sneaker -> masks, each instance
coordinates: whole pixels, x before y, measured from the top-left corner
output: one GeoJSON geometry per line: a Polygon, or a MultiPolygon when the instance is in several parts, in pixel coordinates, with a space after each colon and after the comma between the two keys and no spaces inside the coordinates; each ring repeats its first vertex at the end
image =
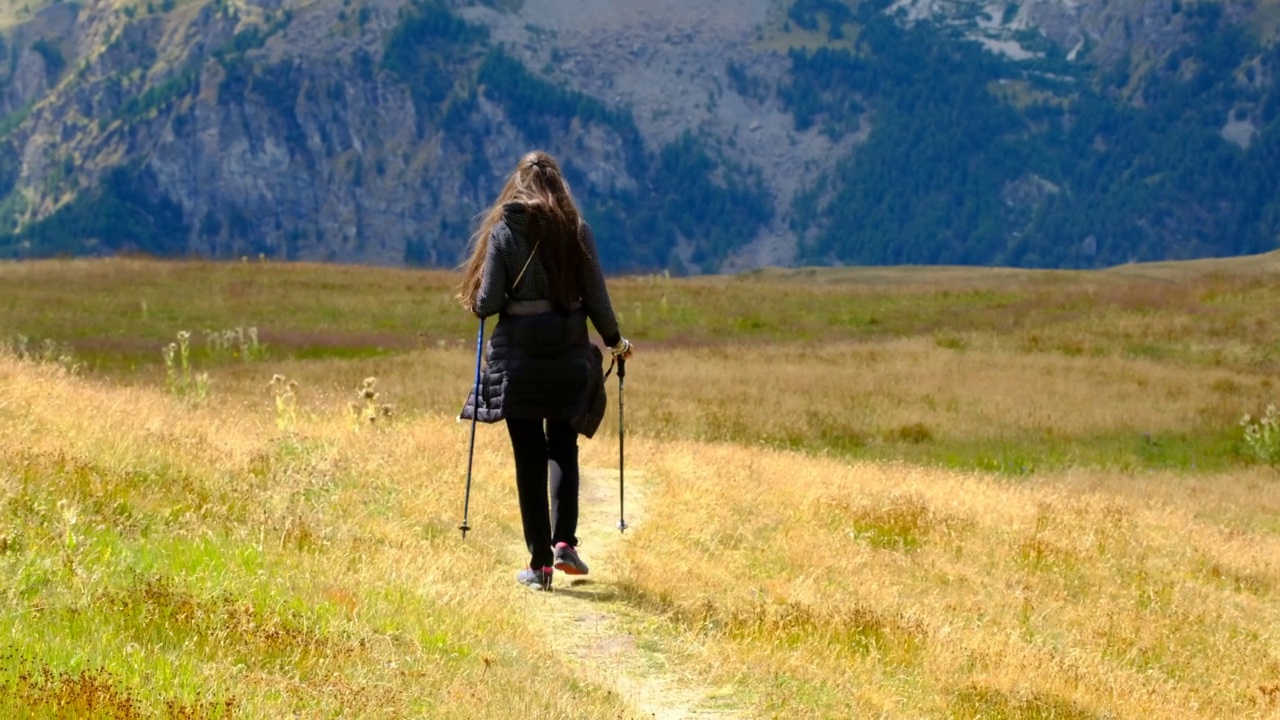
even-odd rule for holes
{"type": "Polygon", "coordinates": [[[586,575],[590,572],[588,566],[582,561],[575,548],[566,543],[562,542],[556,545],[554,549],[554,567],[568,575],[586,575]]]}
{"type": "Polygon", "coordinates": [[[517,573],[517,581],[533,590],[550,591],[552,584],[553,568],[549,567],[544,567],[540,569],[526,568],[517,573]]]}

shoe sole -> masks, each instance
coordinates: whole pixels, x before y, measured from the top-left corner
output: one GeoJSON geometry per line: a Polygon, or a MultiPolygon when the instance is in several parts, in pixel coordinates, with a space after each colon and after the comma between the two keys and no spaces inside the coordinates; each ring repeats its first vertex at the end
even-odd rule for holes
{"type": "Polygon", "coordinates": [[[570,563],[566,562],[558,562],[553,567],[567,575],[582,576],[589,574],[589,572],[585,571],[570,563]]]}

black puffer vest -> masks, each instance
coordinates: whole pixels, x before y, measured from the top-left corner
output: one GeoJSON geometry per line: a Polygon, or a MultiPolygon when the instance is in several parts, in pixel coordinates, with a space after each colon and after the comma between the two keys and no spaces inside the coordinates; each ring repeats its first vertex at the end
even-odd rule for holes
{"type": "MultiPolygon", "coordinates": [[[[585,312],[580,309],[568,312],[555,311],[529,315],[502,313],[487,346],[485,366],[481,373],[478,421],[490,423],[505,419],[569,419],[580,433],[591,438],[604,416],[604,395],[601,351],[589,341],[585,312]]],[[[460,417],[471,420],[477,406],[474,387],[464,406],[460,417]]]]}

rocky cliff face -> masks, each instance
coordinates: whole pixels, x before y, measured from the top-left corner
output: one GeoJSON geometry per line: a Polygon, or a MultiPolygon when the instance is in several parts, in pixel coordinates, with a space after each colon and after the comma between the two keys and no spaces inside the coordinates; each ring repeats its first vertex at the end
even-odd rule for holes
{"type": "MultiPolygon", "coordinates": [[[[1192,40],[1182,29],[1185,18],[1171,0],[1093,0],[1089,2],[1072,2],[1060,0],[1033,0],[1026,2],[955,0],[898,0],[893,9],[901,10],[908,21],[939,20],[959,29],[991,50],[1018,60],[1044,55],[1048,49],[1043,40],[1051,41],[1053,49],[1064,53],[1072,60],[1089,60],[1105,66],[1114,65],[1132,55],[1143,57],[1159,57],[1192,40]]],[[[1232,11],[1241,12],[1242,4],[1232,11]]]]}
{"type": "Polygon", "coordinates": [[[338,19],[341,5],[312,5],[298,11],[199,3],[129,19],[105,2],[83,8],[64,43],[75,63],[51,90],[39,82],[50,70],[38,52],[22,50],[7,99],[12,108],[39,102],[7,140],[22,151],[19,223],[34,223],[101,182],[111,168],[129,166],[139,192],[169,200],[181,208],[185,237],[171,239],[177,251],[218,256],[265,253],[271,256],[369,262],[402,263],[407,239],[421,236],[466,199],[465,181],[435,137],[415,138],[414,107],[406,86],[375,70],[381,32],[394,22],[396,7],[371,8],[364,26],[338,19]]]}
{"type": "MultiPolygon", "coordinates": [[[[409,83],[383,67],[385,43],[413,6],[395,1],[238,4],[200,2],[126,13],[109,2],[52,5],[12,31],[15,61],[3,93],[5,115],[21,119],[5,140],[21,156],[8,220],[19,228],[39,222],[100,183],[112,168],[129,166],[132,189],[179,205],[186,235],[171,246],[179,252],[218,256],[257,255],[355,262],[450,264],[461,254],[471,219],[491,199],[502,176],[522,153],[539,143],[570,157],[583,171],[589,194],[646,182],[629,168],[615,132],[578,127],[535,142],[513,126],[507,109],[482,97],[453,122],[477,128],[481,143],[462,142],[415,100],[409,83]],[[31,47],[32,36],[60,50],[62,68],[31,47]]],[[[556,2],[528,3],[518,12],[479,5],[457,8],[460,16],[492,31],[492,40],[550,80],[617,107],[629,107],[646,146],[659,147],[692,127],[734,140],[732,158],[769,170],[766,181],[784,204],[794,192],[799,173],[777,171],[795,163],[827,163],[834,143],[813,133],[792,134],[789,118],[778,105],[742,98],[725,88],[724,60],[735,57],[761,75],[781,76],[784,59],[749,47],[771,9],[763,0],[726,16],[712,2],[600,3],[572,8],[556,2]]],[[[762,241],[764,260],[787,260],[784,228],[776,222],[743,242],[762,241]]],[[[115,250],[90,237],[71,251],[115,250]]]]}
{"type": "MultiPolygon", "coordinates": [[[[801,28],[796,3],[773,0],[654,0],[436,2],[432,0],[167,0],[125,5],[109,0],[47,4],[3,30],[9,62],[0,74],[0,219],[12,237],[10,255],[138,250],[224,257],[247,255],[369,263],[451,265],[462,253],[470,226],[521,152],[539,145],[569,160],[576,192],[603,226],[606,255],[615,269],[674,266],[695,272],[796,263],[806,230],[796,230],[796,201],[832,195],[816,179],[834,176],[877,123],[874,111],[839,133],[817,121],[802,127],[784,96],[793,71],[787,48],[857,47],[835,1],[811,2],[818,24],[801,28]],[[682,223],[663,210],[690,196],[701,198],[682,223]],[[648,223],[660,239],[649,243],[637,225],[648,223]],[[692,172],[702,173],[689,184],[674,181],[692,172]],[[751,222],[722,223],[731,215],[751,222]]],[[[1191,40],[1175,0],[1034,0],[1022,3],[901,0],[883,10],[905,24],[927,21],[949,25],[1012,61],[1049,56],[1098,68],[1133,68],[1130,83],[1191,40]]],[[[1257,130],[1247,112],[1224,119],[1224,132],[1246,145],[1257,130]]],[[[1232,23],[1248,19],[1246,5],[1222,4],[1232,23]]],[[[1249,82],[1271,82],[1260,69],[1249,82]]]]}

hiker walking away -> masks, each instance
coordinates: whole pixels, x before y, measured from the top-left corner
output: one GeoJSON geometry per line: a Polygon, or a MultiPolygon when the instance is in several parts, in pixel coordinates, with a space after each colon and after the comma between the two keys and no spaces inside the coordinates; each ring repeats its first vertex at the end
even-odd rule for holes
{"type": "Polygon", "coordinates": [[[578,434],[592,435],[603,416],[602,354],[589,340],[586,322],[588,317],[615,358],[629,358],[633,346],[621,335],[601,270],[598,251],[589,225],[582,219],[554,158],[537,150],[522,157],[472,237],[458,296],[464,307],[480,318],[500,315],[487,348],[486,367],[477,393],[468,399],[468,407],[482,422],[505,420],[512,444],[523,531],[530,556],[528,567],[517,573],[517,581],[535,589],[550,590],[554,568],[575,576],[589,573],[576,549],[579,497],[578,434]]]}

